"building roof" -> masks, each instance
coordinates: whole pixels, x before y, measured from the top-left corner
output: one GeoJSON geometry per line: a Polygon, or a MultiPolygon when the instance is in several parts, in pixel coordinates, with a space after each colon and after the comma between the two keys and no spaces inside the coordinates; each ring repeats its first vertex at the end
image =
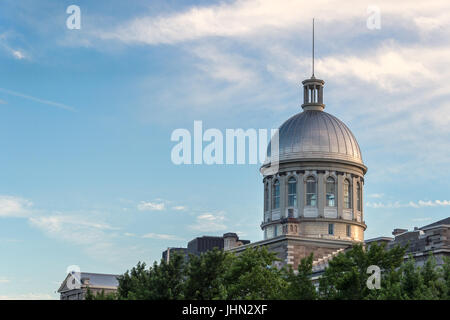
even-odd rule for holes
{"type": "MultiPolygon", "coordinates": [[[[117,277],[120,275],[108,274],[93,273],[85,272],[80,272],[79,276],[79,280],[81,280],[81,285],[89,285],[89,287],[102,288],[117,288],[119,284],[117,277]],[[86,283],[85,279],[89,279],[89,284],[86,283]]],[[[67,291],[72,289],[67,286],[67,282],[71,274],[68,274],[58,290],[58,292],[62,292],[67,291]]],[[[77,279],[78,275],[75,276],[77,279]]]]}
{"type": "Polygon", "coordinates": [[[373,238],[365,240],[364,242],[367,243],[376,242],[380,242],[384,241],[387,242],[392,241],[395,239],[391,237],[385,237],[381,236],[379,237],[373,238]]]}
{"type": "Polygon", "coordinates": [[[428,225],[422,227],[419,229],[428,229],[432,227],[434,227],[440,225],[450,225],[450,217],[446,217],[448,218],[443,219],[428,225]]]}
{"type": "MultiPolygon", "coordinates": [[[[282,124],[279,130],[279,158],[280,162],[296,160],[324,160],[352,162],[365,168],[362,157],[359,145],[355,137],[348,127],[341,121],[332,115],[323,111],[317,110],[306,110],[295,115],[282,124]]],[[[270,143],[267,152],[269,161],[271,152],[271,145],[270,143]]]]}

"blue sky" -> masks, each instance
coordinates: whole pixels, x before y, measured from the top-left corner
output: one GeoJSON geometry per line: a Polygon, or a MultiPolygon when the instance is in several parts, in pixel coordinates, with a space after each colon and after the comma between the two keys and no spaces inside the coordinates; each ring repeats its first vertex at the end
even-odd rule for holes
{"type": "Polygon", "coordinates": [[[310,75],[311,18],[316,17],[316,75],[326,81],[325,96],[326,110],[346,122],[358,139],[368,171],[365,181],[365,202],[366,238],[390,234],[394,227],[411,228],[424,225],[449,216],[450,202],[450,46],[450,5],[445,1],[409,1],[408,6],[390,1],[377,1],[381,16],[381,29],[366,28],[368,1],[238,1],[16,1],[0,0],[0,229],[0,298],[58,298],[55,293],[69,265],[79,265],[82,271],[121,273],[139,261],[154,262],[167,246],[184,246],[192,237],[237,232],[244,238],[256,241],[263,237],[259,227],[262,217],[262,184],[257,165],[173,165],[170,156],[174,143],[170,139],[172,131],[178,128],[193,130],[193,120],[202,120],[204,128],[277,128],[290,116],[300,111],[300,82],[310,75]],[[81,30],[68,30],[66,8],[74,3],[81,8],[81,30]]]}

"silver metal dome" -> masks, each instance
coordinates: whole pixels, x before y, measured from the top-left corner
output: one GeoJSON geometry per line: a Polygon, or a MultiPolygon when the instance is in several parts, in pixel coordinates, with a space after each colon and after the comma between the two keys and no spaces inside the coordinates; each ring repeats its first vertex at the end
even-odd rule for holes
{"type": "MultiPolygon", "coordinates": [[[[350,162],[364,166],[360,149],[356,139],[348,127],[341,121],[332,115],[321,110],[306,110],[295,115],[282,124],[279,130],[279,162],[298,160],[341,160],[350,162]]],[[[270,143],[267,150],[268,160],[270,159],[271,149],[270,143]]]]}

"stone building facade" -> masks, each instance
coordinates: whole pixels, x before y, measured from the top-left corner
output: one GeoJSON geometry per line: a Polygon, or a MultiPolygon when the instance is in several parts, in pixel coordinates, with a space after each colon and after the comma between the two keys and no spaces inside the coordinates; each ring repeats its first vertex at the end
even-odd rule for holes
{"type": "Polygon", "coordinates": [[[60,293],[60,300],[85,300],[88,289],[88,287],[91,292],[94,295],[104,292],[105,295],[111,293],[117,292],[118,283],[117,276],[119,275],[81,272],[80,273],[68,274],[57,291],[60,293]]]}
{"type": "Polygon", "coordinates": [[[437,265],[443,264],[444,257],[450,257],[450,217],[446,218],[430,224],[410,231],[406,229],[395,229],[392,233],[394,237],[383,237],[365,240],[366,245],[370,246],[373,242],[386,242],[388,249],[398,245],[406,247],[405,260],[409,259],[411,255],[414,259],[417,266],[422,266],[429,256],[430,252],[436,260],[437,265]]]}

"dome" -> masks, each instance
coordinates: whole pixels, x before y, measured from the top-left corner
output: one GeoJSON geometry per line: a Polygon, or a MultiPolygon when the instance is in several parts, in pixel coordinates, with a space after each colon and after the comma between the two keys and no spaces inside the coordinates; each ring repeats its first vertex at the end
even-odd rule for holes
{"type": "MultiPolygon", "coordinates": [[[[295,115],[283,123],[279,129],[279,158],[280,162],[300,160],[339,160],[356,164],[365,168],[363,162],[359,145],[349,128],[341,121],[332,115],[320,110],[306,110],[295,115]]],[[[269,161],[271,145],[269,143],[267,153],[269,161]]]]}

